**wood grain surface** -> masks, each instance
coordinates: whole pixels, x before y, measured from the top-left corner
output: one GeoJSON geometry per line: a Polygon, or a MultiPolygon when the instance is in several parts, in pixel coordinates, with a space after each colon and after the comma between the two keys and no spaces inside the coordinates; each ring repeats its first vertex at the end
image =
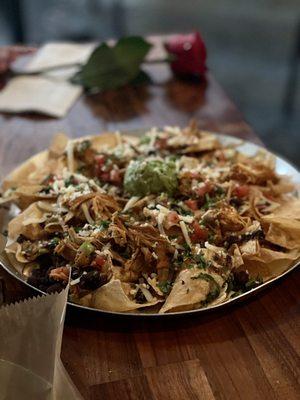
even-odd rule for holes
{"type": "MultiPolygon", "coordinates": [[[[300,399],[300,292],[300,273],[295,271],[283,279],[245,302],[209,313],[171,318],[144,319],[109,316],[68,308],[63,338],[62,359],[71,377],[86,400],[122,400],[243,399],[282,399],[287,400],[300,399]]],[[[148,87],[130,88],[91,97],[82,97],[74,106],[66,118],[59,120],[33,115],[12,116],[1,114],[0,119],[0,148],[1,174],[4,175],[15,166],[36,152],[47,147],[53,134],[59,130],[75,137],[117,129],[121,130],[164,125],[186,125],[191,118],[196,118],[202,128],[214,130],[259,142],[258,138],[209,72],[206,80],[196,84],[172,79],[166,66],[152,66],[150,72],[156,84],[148,87]]],[[[33,294],[27,287],[11,278],[2,270],[0,274],[5,287],[5,302],[11,302],[33,294]]],[[[151,38],[159,46],[162,38],[151,38]]]]}

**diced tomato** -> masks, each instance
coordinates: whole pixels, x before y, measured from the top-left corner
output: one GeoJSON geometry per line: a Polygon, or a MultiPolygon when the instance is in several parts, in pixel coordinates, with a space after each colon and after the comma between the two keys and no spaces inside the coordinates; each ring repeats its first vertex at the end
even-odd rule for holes
{"type": "Polygon", "coordinates": [[[95,161],[98,166],[102,166],[104,165],[106,160],[105,161],[105,156],[103,155],[96,155],[95,157],[95,161]]]}
{"type": "Polygon", "coordinates": [[[162,149],[160,150],[166,149],[167,145],[167,139],[165,138],[158,138],[155,142],[155,147],[158,149],[162,149]]]}
{"type": "Polygon", "coordinates": [[[237,196],[239,198],[243,198],[249,195],[249,186],[245,185],[239,185],[238,187],[237,185],[233,191],[233,194],[237,196]]]}
{"type": "Polygon", "coordinates": [[[193,243],[196,243],[207,240],[208,236],[208,230],[200,226],[198,222],[194,221],[193,223],[193,227],[194,231],[192,235],[191,234],[191,239],[193,243]]]}
{"type": "Polygon", "coordinates": [[[194,211],[198,210],[198,204],[197,200],[188,199],[190,200],[186,200],[185,203],[187,206],[188,207],[192,210],[194,211]]]}
{"type": "Polygon", "coordinates": [[[213,187],[213,185],[209,182],[205,182],[205,184],[200,187],[195,188],[194,191],[199,197],[203,197],[206,194],[212,191],[213,187]]]}
{"type": "Polygon", "coordinates": [[[168,213],[167,219],[169,224],[175,224],[179,222],[179,217],[177,212],[176,211],[172,211],[168,213]]]}
{"type": "Polygon", "coordinates": [[[53,183],[55,179],[54,180],[54,176],[53,174],[49,174],[43,182],[44,185],[49,185],[53,183]]]}
{"type": "Polygon", "coordinates": [[[190,173],[190,177],[193,179],[197,179],[201,178],[201,173],[197,171],[191,171],[190,173]]]}
{"type": "Polygon", "coordinates": [[[109,182],[110,180],[110,172],[105,172],[107,171],[103,172],[102,172],[98,175],[101,181],[102,180],[104,182],[109,182]]]}
{"type": "Polygon", "coordinates": [[[95,175],[98,176],[100,179],[103,172],[103,167],[105,163],[105,156],[103,155],[99,155],[95,156],[95,167],[94,165],[95,175]]]}
{"type": "Polygon", "coordinates": [[[121,183],[122,180],[121,175],[119,170],[114,170],[114,169],[110,171],[110,181],[117,184],[121,183]]]}
{"type": "Polygon", "coordinates": [[[105,265],[106,261],[106,257],[102,255],[100,255],[98,254],[92,264],[100,268],[100,269],[105,265]]]}
{"type": "Polygon", "coordinates": [[[164,225],[166,229],[170,229],[173,226],[177,224],[178,224],[179,220],[179,216],[176,211],[173,211],[169,212],[164,221],[164,225]]]}

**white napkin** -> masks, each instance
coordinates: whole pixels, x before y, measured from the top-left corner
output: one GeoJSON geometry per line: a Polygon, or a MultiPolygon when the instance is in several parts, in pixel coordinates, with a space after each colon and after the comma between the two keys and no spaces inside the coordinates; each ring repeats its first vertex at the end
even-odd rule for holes
{"type": "MultiPolygon", "coordinates": [[[[0,111],[13,113],[20,112],[36,112],[60,118],[66,115],[71,106],[81,94],[82,90],[80,86],[74,85],[67,81],[76,71],[76,67],[68,67],[60,70],[53,71],[49,71],[41,76],[21,76],[12,78],[0,93],[0,111]]],[[[55,43],[48,43],[41,48],[29,63],[23,70],[17,72],[31,72],[50,67],[61,65],[86,62],[95,45],[91,44],[55,43]]]]}

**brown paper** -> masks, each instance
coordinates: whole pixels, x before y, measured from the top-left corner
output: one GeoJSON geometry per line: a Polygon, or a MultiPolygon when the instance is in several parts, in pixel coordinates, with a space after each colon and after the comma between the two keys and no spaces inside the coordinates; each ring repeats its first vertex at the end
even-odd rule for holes
{"type": "Polygon", "coordinates": [[[61,345],[68,288],[59,293],[34,298],[11,305],[2,307],[0,311],[0,385],[1,389],[0,400],[13,400],[18,399],[27,400],[74,400],[82,398],[66,372],[60,358],[61,345]]]}

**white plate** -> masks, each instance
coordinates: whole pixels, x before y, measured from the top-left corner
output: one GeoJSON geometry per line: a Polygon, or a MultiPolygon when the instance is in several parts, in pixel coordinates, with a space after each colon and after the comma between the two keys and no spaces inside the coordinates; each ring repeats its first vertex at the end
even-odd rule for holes
{"type": "MultiPolygon", "coordinates": [[[[219,309],[225,306],[245,299],[253,295],[271,284],[295,269],[300,264],[300,260],[296,260],[293,264],[289,266],[287,270],[281,274],[265,282],[259,286],[249,291],[227,301],[213,306],[186,311],[162,314],[147,312],[139,312],[137,311],[133,313],[128,312],[126,313],[105,311],[68,302],[72,307],[108,314],[125,315],[133,317],[155,317],[160,318],[178,315],[199,313],[219,309]]],[[[216,133],[215,134],[222,144],[238,144],[238,150],[247,155],[251,156],[259,151],[266,151],[270,154],[274,155],[276,159],[276,172],[281,175],[287,175],[292,178],[293,182],[300,184],[300,173],[294,166],[280,157],[253,143],[222,134],[216,133]]],[[[38,289],[26,282],[26,277],[18,272],[9,262],[5,255],[1,253],[0,258],[0,265],[13,276],[38,292],[43,293],[38,289]]],[[[149,129],[139,129],[141,130],[127,131],[121,132],[125,135],[141,136],[149,129]]],[[[5,230],[5,225],[7,221],[8,211],[6,211],[5,215],[2,215],[2,227],[1,231],[5,230]]]]}

